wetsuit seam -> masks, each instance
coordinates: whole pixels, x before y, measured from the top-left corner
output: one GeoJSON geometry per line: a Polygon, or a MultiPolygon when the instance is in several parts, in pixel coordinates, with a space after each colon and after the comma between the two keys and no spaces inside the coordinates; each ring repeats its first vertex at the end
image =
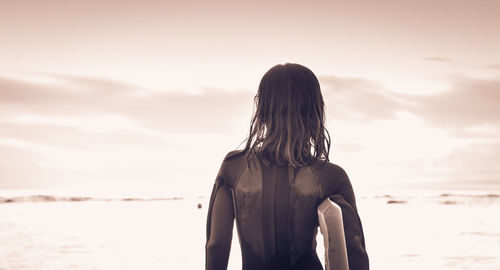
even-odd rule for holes
{"type": "Polygon", "coordinates": [[[246,168],[247,170],[248,165],[245,164],[244,167],[243,167],[238,175],[238,176],[235,181],[234,188],[235,190],[237,186],[241,177],[241,176],[245,170],[246,168]]]}
{"type": "Polygon", "coordinates": [[[233,210],[235,219],[234,220],[237,230],[238,238],[240,246],[240,247],[243,246],[242,243],[241,230],[239,222],[239,217],[237,209],[236,193],[236,189],[239,182],[243,173],[248,166],[245,162],[243,167],[240,171],[238,175],[235,180],[234,185],[233,187],[229,187],[231,191],[233,204],[233,210]]]}
{"type": "Polygon", "coordinates": [[[238,220],[239,219],[238,214],[236,203],[235,193],[235,189],[231,187],[227,187],[230,189],[233,203],[233,210],[235,219],[232,221],[237,224],[236,225],[238,237],[240,248],[242,245],[242,239],[240,233],[240,228],[238,220]]]}
{"type": "Polygon", "coordinates": [[[309,167],[310,170],[312,174],[316,184],[317,189],[318,189],[319,196],[320,198],[318,199],[322,199],[324,192],[323,192],[319,183],[319,180],[317,175],[315,171],[312,167],[309,167]]]}

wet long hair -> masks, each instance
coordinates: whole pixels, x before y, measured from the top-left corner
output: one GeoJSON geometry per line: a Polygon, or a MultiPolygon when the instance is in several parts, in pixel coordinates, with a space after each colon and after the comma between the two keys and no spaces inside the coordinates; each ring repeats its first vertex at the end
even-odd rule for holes
{"type": "Polygon", "coordinates": [[[330,141],[330,136],[325,126],[324,102],[318,80],[312,71],[304,66],[292,63],[276,65],[266,72],[260,82],[257,94],[254,99],[255,104],[254,113],[251,120],[250,130],[245,147],[242,152],[248,152],[247,162],[255,155],[263,155],[267,159],[279,166],[301,167],[310,165],[314,160],[324,160],[324,164],[329,161],[330,141]]]}

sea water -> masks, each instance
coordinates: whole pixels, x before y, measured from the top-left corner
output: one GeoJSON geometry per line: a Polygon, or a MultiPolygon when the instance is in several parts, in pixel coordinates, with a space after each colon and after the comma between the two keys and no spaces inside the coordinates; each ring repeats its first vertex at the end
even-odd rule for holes
{"type": "MultiPolygon", "coordinates": [[[[203,269],[205,261],[206,217],[208,198],[204,196],[184,198],[176,197],[113,197],[71,196],[39,194],[10,194],[0,191],[0,270],[38,269],[42,270],[79,269],[203,269]]],[[[362,222],[371,269],[500,269],[500,195],[486,192],[463,192],[459,193],[433,192],[401,192],[397,194],[378,194],[357,196],[358,211],[362,222]]],[[[228,269],[241,269],[241,255],[236,230],[234,233],[228,269]]],[[[322,237],[319,233],[317,251],[322,262],[324,253],[322,237]]]]}

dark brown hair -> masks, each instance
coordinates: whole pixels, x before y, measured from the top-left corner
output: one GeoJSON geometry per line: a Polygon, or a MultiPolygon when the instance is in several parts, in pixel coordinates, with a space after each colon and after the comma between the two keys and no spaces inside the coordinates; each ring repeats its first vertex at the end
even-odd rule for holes
{"type": "Polygon", "coordinates": [[[248,138],[243,152],[248,152],[247,157],[249,161],[252,155],[261,154],[271,161],[279,166],[287,166],[298,167],[310,165],[312,161],[319,160],[329,161],[330,136],[324,125],[325,121],[324,104],[318,80],[311,70],[301,65],[292,63],[276,65],[266,72],[260,82],[257,94],[254,99],[256,109],[252,118],[248,138]]]}

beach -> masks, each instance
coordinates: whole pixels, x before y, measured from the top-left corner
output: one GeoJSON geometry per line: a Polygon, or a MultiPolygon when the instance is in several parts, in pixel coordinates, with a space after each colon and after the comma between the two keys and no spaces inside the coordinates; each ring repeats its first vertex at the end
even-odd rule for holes
{"type": "MultiPolygon", "coordinates": [[[[34,269],[38,270],[71,269],[203,269],[207,204],[208,196],[143,198],[139,197],[110,198],[58,196],[38,194],[13,196],[0,193],[0,270],[34,269]]],[[[500,194],[484,192],[461,192],[428,191],[391,194],[379,194],[359,195],[356,200],[364,231],[371,269],[500,269],[500,194]]],[[[228,269],[241,269],[241,255],[235,230],[228,269]]],[[[321,234],[318,233],[318,253],[322,262],[324,252],[321,234]]]]}

